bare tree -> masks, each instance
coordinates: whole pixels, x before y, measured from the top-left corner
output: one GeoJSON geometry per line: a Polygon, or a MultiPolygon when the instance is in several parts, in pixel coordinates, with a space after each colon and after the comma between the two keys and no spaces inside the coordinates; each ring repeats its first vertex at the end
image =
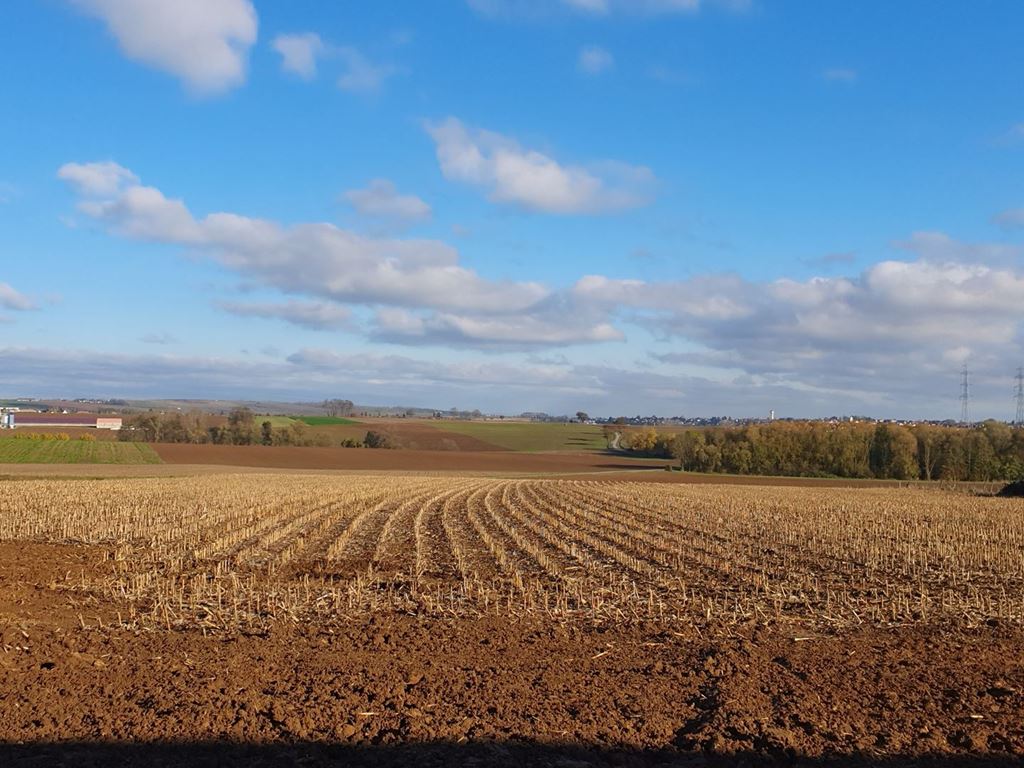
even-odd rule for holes
{"type": "Polygon", "coordinates": [[[355,406],[351,400],[339,399],[329,399],[322,402],[322,406],[328,416],[333,417],[343,417],[351,415],[355,406]]]}

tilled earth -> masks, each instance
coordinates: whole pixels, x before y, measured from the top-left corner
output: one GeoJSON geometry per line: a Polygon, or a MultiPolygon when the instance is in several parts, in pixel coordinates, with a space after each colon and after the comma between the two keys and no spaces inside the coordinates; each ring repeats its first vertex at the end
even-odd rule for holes
{"type": "Polygon", "coordinates": [[[89,570],[96,554],[86,547],[20,544],[0,544],[0,764],[7,765],[317,765],[624,765],[1019,765],[1024,755],[1024,631],[1004,624],[957,630],[932,627],[870,628],[833,635],[798,628],[562,625],[538,619],[427,619],[396,615],[351,619],[333,627],[279,626],[262,635],[117,630],[117,603],[66,587],[66,575],[89,570]]]}

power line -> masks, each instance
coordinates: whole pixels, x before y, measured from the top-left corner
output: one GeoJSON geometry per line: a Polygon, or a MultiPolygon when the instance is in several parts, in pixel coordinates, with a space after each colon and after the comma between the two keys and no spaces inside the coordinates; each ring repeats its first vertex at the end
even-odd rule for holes
{"type": "Polygon", "coordinates": [[[970,384],[969,380],[970,374],[967,366],[965,362],[961,372],[961,392],[960,396],[961,408],[961,423],[965,424],[969,424],[970,408],[970,384]]]}
{"type": "Polygon", "coordinates": [[[1016,390],[1016,410],[1015,425],[1019,427],[1024,425],[1024,366],[1017,369],[1016,379],[1017,383],[1016,390]]]}

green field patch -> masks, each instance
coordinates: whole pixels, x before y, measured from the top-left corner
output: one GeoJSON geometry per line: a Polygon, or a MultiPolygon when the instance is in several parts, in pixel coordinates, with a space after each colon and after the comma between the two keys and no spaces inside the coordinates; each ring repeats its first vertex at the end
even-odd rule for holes
{"type": "Polygon", "coordinates": [[[158,464],[162,461],[150,445],[142,443],[105,441],[61,440],[36,440],[2,437],[0,441],[0,463],[92,464],[158,464]]]}
{"type": "Polygon", "coordinates": [[[569,451],[601,451],[606,449],[607,445],[601,426],[572,423],[473,421],[438,420],[430,423],[438,428],[467,435],[509,450],[524,452],[569,451]]]}
{"type": "Polygon", "coordinates": [[[361,422],[342,417],[316,416],[302,416],[294,419],[310,426],[325,426],[348,425],[357,425],[361,422]]]}

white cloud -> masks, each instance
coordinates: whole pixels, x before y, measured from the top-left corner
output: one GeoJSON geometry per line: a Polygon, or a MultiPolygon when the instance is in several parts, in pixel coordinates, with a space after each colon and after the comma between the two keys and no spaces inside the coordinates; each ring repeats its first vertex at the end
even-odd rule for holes
{"type": "Polygon", "coordinates": [[[112,161],[86,163],[67,163],[58,170],[57,177],[72,185],[79,194],[90,196],[113,196],[119,193],[123,187],[137,185],[138,179],[131,171],[112,161]]]}
{"type": "Polygon", "coordinates": [[[317,75],[319,61],[329,59],[341,63],[341,74],[337,76],[336,84],[339,89],[354,93],[372,93],[380,90],[386,80],[397,72],[394,66],[372,62],[360,49],[350,45],[337,46],[326,44],[317,33],[278,35],[271,44],[282,57],[282,69],[309,81],[317,75]]]}
{"type": "Polygon", "coordinates": [[[71,0],[86,12],[103,20],[127,57],[167,72],[179,78],[194,92],[209,94],[223,92],[245,81],[248,51],[257,39],[257,14],[250,0],[71,0]]]}
{"type": "MultiPolygon", "coordinates": [[[[222,212],[196,219],[182,201],[169,199],[159,190],[136,183],[122,187],[109,197],[89,197],[78,202],[78,209],[117,234],[143,240],[177,244],[205,254],[248,279],[283,292],[343,304],[415,310],[421,341],[438,344],[457,337],[460,343],[472,342],[482,346],[590,342],[612,338],[605,319],[597,317],[588,325],[574,309],[558,306],[552,291],[538,282],[490,280],[461,265],[457,251],[441,241],[363,236],[327,223],[309,223],[286,227],[275,222],[222,212]],[[521,314],[537,319],[514,319],[521,314]]],[[[336,311],[329,315],[294,304],[281,307],[230,307],[237,314],[272,316],[310,326],[343,319],[344,312],[336,311]]],[[[395,333],[395,327],[379,327],[377,334],[395,333]]]]}
{"type": "Polygon", "coordinates": [[[431,208],[427,203],[417,196],[399,194],[393,182],[386,179],[372,179],[366,188],[349,190],[344,193],[345,198],[360,215],[399,227],[406,227],[430,219],[432,213],[431,208]]]}
{"type": "Polygon", "coordinates": [[[857,82],[859,78],[859,73],[855,69],[843,67],[825,69],[822,73],[822,78],[827,81],[848,84],[853,84],[857,82]]]}
{"type": "Polygon", "coordinates": [[[585,74],[592,75],[598,75],[610,70],[614,67],[614,57],[606,49],[593,45],[583,47],[579,54],[577,64],[579,71],[585,74]]]}
{"type": "Polygon", "coordinates": [[[535,310],[528,314],[512,315],[472,315],[437,312],[424,314],[390,307],[376,313],[371,337],[378,340],[402,344],[433,344],[456,347],[461,346],[488,349],[525,349],[541,346],[562,346],[623,340],[625,334],[593,313],[582,310],[579,315],[569,311],[535,310]]]}
{"type": "Polygon", "coordinates": [[[21,293],[5,282],[0,282],[0,308],[15,311],[28,311],[36,308],[35,303],[28,297],[21,293]]]}
{"type": "Polygon", "coordinates": [[[314,330],[337,330],[350,327],[352,323],[352,313],[350,308],[326,302],[291,301],[281,304],[261,303],[219,302],[218,307],[236,316],[270,319],[278,319],[295,325],[314,330]]]}
{"type": "Polygon", "coordinates": [[[323,54],[325,47],[319,35],[312,33],[279,35],[272,41],[272,47],[282,56],[282,69],[286,71],[308,80],[316,76],[317,68],[317,58],[323,54]]]}
{"type": "MultiPolygon", "coordinates": [[[[678,281],[653,282],[586,275],[567,290],[555,290],[535,282],[490,280],[461,265],[457,251],[440,241],[367,237],[322,222],[286,226],[227,212],[194,217],[182,201],[170,200],[126,171],[114,174],[118,183],[94,182],[89,175],[64,174],[76,190],[115,189],[114,195],[84,197],[78,207],[114,232],[146,240],[173,243],[205,255],[252,282],[301,298],[280,303],[235,304],[224,307],[237,314],[280,319],[309,327],[346,327],[353,304],[371,309],[366,325],[350,327],[374,340],[401,344],[511,351],[623,340],[622,324],[644,327],[669,347],[659,360],[712,371],[723,380],[745,377],[760,392],[790,398],[797,408],[813,399],[834,414],[865,405],[905,413],[903,402],[941,404],[950,362],[968,357],[978,375],[996,381],[1002,369],[1024,358],[1024,273],[1019,268],[1021,248],[1004,244],[961,242],[942,232],[917,232],[899,245],[913,254],[906,260],[887,260],[870,265],[858,275],[753,282],[736,275],[706,275],[678,281]]],[[[26,303],[8,288],[6,303],[26,303]]],[[[673,388],[668,380],[659,385],[660,397],[673,388]]]]}
{"type": "Polygon", "coordinates": [[[955,240],[945,233],[939,232],[920,231],[913,233],[908,240],[897,242],[895,246],[913,253],[923,259],[936,262],[1012,263],[1024,256],[1024,247],[999,243],[967,243],[955,240]]]}
{"type": "Polygon", "coordinates": [[[478,406],[511,413],[510,391],[523,407],[554,404],[557,397],[574,404],[579,398],[608,395],[598,371],[575,371],[571,366],[494,360],[476,361],[444,361],[389,354],[349,354],[313,348],[299,350],[280,362],[250,358],[120,354],[93,350],[9,347],[0,349],[0,358],[5,361],[4,382],[14,390],[36,393],[42,396],[166,397],[284,399],[318,399],[341,392],[360,403],[423,405],[444,408],[458,403],[470,408],[478,406]]]}
{"type": "Polygon", "coordinates": [[[16,197],[17,197],[20,191],[17,186],[11,183],[3,181],[0,181],[0,204],[5,204],[11,202],[16,197]]]}
{"type": "Polygon", "coordinates": [[[337,79],[337,84],[340,89],[350,92],[367,93],[378,91],[388,77],[394,74],[394,69],[388,66],[375,64],[371,61],[356,48],[349,46],[335,48],[334,52],[342,61],[347,70],[337,79]]]}
{"type": "Polygon", "coordinates": [[[1024,228],[1024,207],[1020,208],[1008,209],[1001,212],[994,217],[994,222],[999,226],[1005,229],[1015,229],[1024,228]]]}
{"type": "MultiPolygon", "coordinates": [[[[870,403],[904,414],[921,404],[942,405],[951,360],[970,356],[972,369],[995,381],[1024,357],[1024,272],[975,262],[935,261],[923,257],[913,261],[883,261],[869,267],[856,277],[817,278],[801,281],[782,279],[759,284],[734,276],[704,277],[672,283],[614,280],[594,276],[581,279],[574,288],[580,302],[633,308],[633,321],[646,325],[667,340],[680,341],[690,350],[661,355],[662,361],[740,372],[757,380],[834,394],[838,413],[855,401],[870,403]]],[[[969,254],[979,251],[979,246],[947,239],[947,250],[969,254]]]]}
{"type": "Polygon", "coordinates": [[[469,128],[456,118],[451,117],[441,122],[428,124],[427,129],[434,141],[441,169],[446,178],[487,189],[491,200],[533,211],[557,214],[594,214],[625,210],[648,204],[655,179],[649,168],[607,161],[587,167],[561,164],[545,153],[524,148],[512,139],[497,133],[469,128]]]}
{"type": "Polygon", "coordinates": [[[81,201],[78,205],[79,210],[92,218],[106,222],[119,234],[136,238],[195,244],[201,243],[206,237],[201,227],[193,218],[182,201],[166,198],[158,189],[136,185],[128,187],[109,199],[89,199],[81,201]]]}

